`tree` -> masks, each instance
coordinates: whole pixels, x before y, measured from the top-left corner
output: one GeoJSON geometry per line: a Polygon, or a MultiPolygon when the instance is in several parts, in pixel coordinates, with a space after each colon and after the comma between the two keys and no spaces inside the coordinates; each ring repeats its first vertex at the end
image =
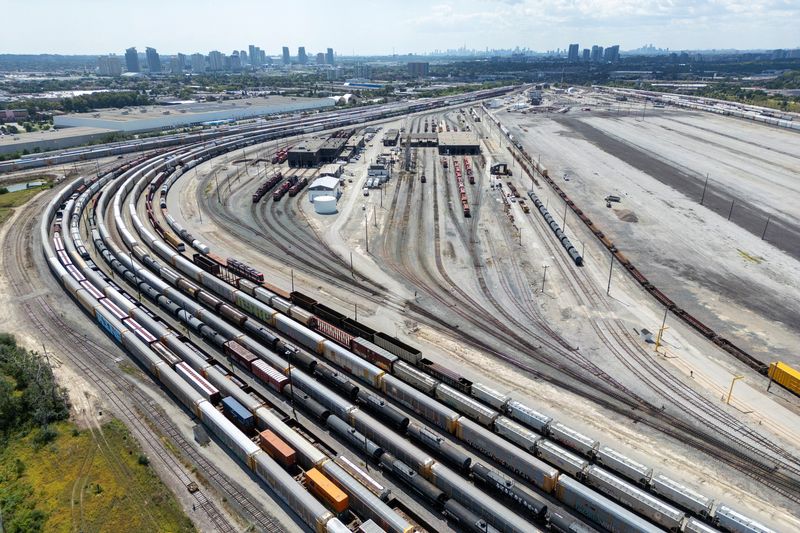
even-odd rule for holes
{"type": "Polygon", "coordinates": [[[18,134],[19,132],[19,130],[16,125],[11,125],[7,126],[7,129],[10,134],[18,134]]]}

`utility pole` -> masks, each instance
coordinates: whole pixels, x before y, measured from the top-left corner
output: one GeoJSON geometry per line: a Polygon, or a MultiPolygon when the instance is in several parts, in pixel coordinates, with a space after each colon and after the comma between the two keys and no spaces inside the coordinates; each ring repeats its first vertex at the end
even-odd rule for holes
{"type": "Polygon", "coordinates": [[[735,203],[735,199],[732,199],[731,206],[729,212],[729,216],[728,214],[727,220],[730,221],[734,207],[735,203]]]}
{"type": "Polygon", "coordinates": [[[613,252],[610,252],[610,266],[608,282],[607,291],[607,295],[611,294],[610,293],[611,278],[612,278],[613,265],[614,257],[613,252]]]}
{"type": "Polygon", "coordinates": [[[565,202],[564,211],[562,219],[562,231],[564,231],[565,227],[565,223],[568,205],[565,200],[565,202]]]}
{"type": "Polygon", "coordinates": [[[292,375],[292,366],[290,361],[287,370],[289,381],[290,390],[291,396],[291,404],[293,417],[296,421],[297,419],[295,408],[295,401],[293,384],[292,375]]]}
{"type": "Polygon", "coordinates": [[[731,396],[732,398],[732,393],[735,382],[744,378],[746,376],[742,375],[737,375],[733,377],[729,390],[726,400],[726,404],[730,405],[731,396]]]}
{"type": "Polygon", "coordinates": [[[354,276],[353,267],[353,255],[351,250],[350,255],[350,266],[351,276],[354,276]]]}
{"type": "Polygon", "coordinates": [[[665,325],[669,309],[665,307],[665,311],[661,326],[658,332],[655,345],[655,350],[657,353],[660,346],[661,346],[661,342],[663,338],[663,332],[667,329],[665,325]]]}
{"type": "Polygon", "coordinates": [[[293,269],[290,270],[291,274],[291,287],[293,293],[294,291],[294,278],[293,269]]]}
{"type": "Polygon", "coordinates": [[[706,192],[708,182],[709,178],[709,174],[707,173],[706,179],[705,181],[703,190],[700,203],[701,206],[704,205],[704,199],[706,192]]]}
{"type": "Polygon", "coordinates": [[[366,249],[367,253],[369,253],[369,249],[368,230],[368,215],[365,208],[365,241],[366,249]]]}
{"type": "Polygon", "coordinates": [[[214,174],[216,185],[216,190],[218,198],[218,203],[222,204],[221,203],[221,199],[220,195],[218,178],[216,170],[215,169],[214,174]]]}
{"type": "MultiPolygon", "coordinates": [[[[200,202],[196,195],[196,200],[198,213],[200,220],[201,225],[203,223],[202,216],[202,212],[200,202]]],[[[197,177],[197,170],[195,166],[195,180],[197,177]]]]}
{"type": "Polygon", "coordinates": [[[354,303],[355,310],[354,319],[357,323],[358,319],[358,307],[357,303],[354,303]]]}
{"type": "Polygon", "coordinates": [[[761,240],[764,240],[767,230],[768,227],[771,219],[771,215],[769,215],[763,231],[762,234],[761,240]]]}
{"type": "Polygon", "coordinates": [[[543,274],[541,290],[540,292],[543,293],[544,291],[546,276],[548,265],[543,265],[543,270],[544,268],[543,274]]]}

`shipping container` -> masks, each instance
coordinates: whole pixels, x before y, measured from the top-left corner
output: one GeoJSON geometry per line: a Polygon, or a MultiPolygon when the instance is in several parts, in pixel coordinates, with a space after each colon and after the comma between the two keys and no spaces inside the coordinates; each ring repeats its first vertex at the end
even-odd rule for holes
{"type": "Polygon", "coordinates": [[[800,372],[782,362],[772,362],[769,367],[768,374],[771,380],[776,382],[795,394],[800,395],[800,372]]]}
{"type": "Polygon", "coordinates": [[[257,356],[251,352],[246,348],[234,340],[229,340],[224,345],[225,354],[233,359],[237,363],[249,370],[251,369],[252,362],[256,360],[257,356]]]}
{"type": "Polygon", "coordinates": [[[394,363],[399,357],[378,346],[366,339],[358,337],[351,340],[351,348],[355,354],[360,355],[381,368],[389,372],[391,371],[394,363]]]}
{"type": "Polygon", "coordinates": [[[176,372],[182,377],[207,400],[214,404],[218,403],[220,395],[219,391],[201,375],[185,362],[180,362],[175,365],[176,372]]]}
{"type": "Polygon", "coordinates": [[[229,396],[222,399],[222,403],[224,414],[243,430],[248,430],[252,428],[254,424],[254,417],[245,407],[234,398],[229,396]]]}
{"type": "Polygon", "coordinates": [[[265,430],[260,433],[260,447],[268,454],[279,463],[288,468],[296,463],[296,452],[290,446],[271,431],[265,430]]]}
{"type": "Polygon", "coordinates": [[[263,382],[267,384],[278,392],[282,392],[284,388],[289,381],[288,377],[273,368],[262,360],[258,359],[251,362],[251,369],[254,375],[263,382]]]}
{"type": "Polygon", "coordinates": [[[310,492],[316,495],[322,500],[333,510],[338,513],[344,512],[349,506],[349,497],[316,468],[312,468],[305,473],[306,484],[310,492]]]}

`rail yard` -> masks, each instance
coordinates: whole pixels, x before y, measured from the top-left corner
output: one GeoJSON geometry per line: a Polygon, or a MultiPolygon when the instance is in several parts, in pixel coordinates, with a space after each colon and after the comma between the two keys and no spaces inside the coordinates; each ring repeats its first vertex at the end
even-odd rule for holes
{"type": "Polygon", "coordinates": [[[311,114],[0,163],[0,172],[10,174],[73,163],[82,176],[65,180],[2,228],[4,320],[44,344],[118,416],[128,423],[184,505],[199,509],[193,518],[203,530],[316,531],[580,531],[766,532],[800,530],[800,414],[797,342],[800,330],[797,206],[785,197],[798,192],[800,137],[786,128],[691,109],[654,107],[632,97],[623,108],[609,92],[546,93],[547,113],[524,105],[529,87],[509,87],[461,95],[311,114]],[[123,371],[122,360],[135,364],[137,373],[123,371]]]}

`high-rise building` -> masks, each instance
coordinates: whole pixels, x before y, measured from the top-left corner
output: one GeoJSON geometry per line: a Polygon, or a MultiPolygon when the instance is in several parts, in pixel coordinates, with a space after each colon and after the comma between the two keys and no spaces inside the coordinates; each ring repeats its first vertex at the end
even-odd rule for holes
{"type": "Polygon", "coordinates": [[[239,55],[239,51],[234,50],[229,58],[229,66],[230,70],[235,71],[241,71],[242,67],[241,59],[239,55]]]}
{"type": "Polygon", "coordinates": [[[305,47],[299,47],[298,50],[298,62],[301,64],[305,64],[309,61],[306,54],[305,47]]]}
{"type": "Polygon", "coordinates": [[[591,62],[601,62],[603,59],[603,55],[604,51],[603,46],[593,45],[591,51],[591,62]]]}
{"type": "Polygon", "coordinates": [[[138,53],[135,47],[127,48],[125,54],[126,70],[129,72],[140,72],[140,66],[139,62],[138,53]]]}
{"type": "Polygon", "coordinates": [[[282,61],[284,65],[288,65],[291,63],[290,52],[288,47],[284,46],[283,48],[282,46],[282,61]]]}
{"type": "Polygon", "coordinates": [[[249,56],[246,50],[240,50],[239,53],[241,63],[243,67],[250,64],[249,56]]]}
{"type": "Polygon", "coordinates": [[[265,51],[260,49],[257,51],[259,52],[260,60],[260,65],[272,64],[271,63],[271,58],[268,58],[265,51]]]}
{"type": "Polygon", "coordinates": [[[360,63],[356,63],[354,70],[354,74],[355,78],[367,80],[371,79],[372,73],[371,66],[360,63]]]}
{"type": "Polygon", "coordinates": [[[604,59],[606,62],[615,63],[619,60],[619,45],[615,45],[605,49],[604,55],[604,59]]]}
{"type": "Polygon", "coordinates": [[[195,53],[190,57],[191,64],[191,68],[193,73],[201,73],[205,72],[206,68],[206,58],[203,54],[195,53]]]}
{"type": "Polygon", "coordinates": [[[326,63],[329,65],[334,65],[334,50],[331,48],[327,48],[326,54],[325,59],[326,57],[326,63]]]}
{"type": "Polygon", "coordinates": [[[316,54],[316,64],[319,65],[324,65],[326,60],[325,53],[320,52],[316,54]]]}
{"type": "Polygon", "coordinates": [[[568,57],[568,62],[577,62],[579,57],[579,43],[569,44],[568,57]]]}
{"type": "Polygon", "coordinates": [[[263,65],[265,53],[257,46],[253,45],[249,45],[249,56],[250,64],[253,68],[257,68],[263,65]]]}
{"type": "Polygon", "coordinates": [[[156,49],[150,47],[146,47],[146,58],[148,66],[149,73],[161,73],[161,66],[160,57],[156,49]]]}
{"type": "Polygon", "coordinates": [[[583,62],[589,62],[590,60],[591,55],[590,49],[586,48],[583,49],[582,58],[583,62]]]}
{"type": "Polygon", "coordinates": [[[408,72],[411,76],[418,77],[423,77],[429,75],[429,62],[410,62],[407,64],[408,72]]]}
{"type": "Polygon", "coordinates": [[[186,69],[187,63],[187,59],[188,59],[186,55],[181,53],[178,53],[176,57],[178,62],[178,66],[180,70],[180,71],[184,71],[186,69]]]}
{"type": "Polygon", "coordinates": [[[120,58],[114,54],[109,56],[101,56],[98,60],[98,76],[120,76],[122,72],[122,66],[120,58]]]}
{"type": "Polygon", "coordinates": [[[224,70],[225,66],[225,55],[218,51],[211,51],[208,55],[208,67],[210,71],[220,71],[224,70]]]}

